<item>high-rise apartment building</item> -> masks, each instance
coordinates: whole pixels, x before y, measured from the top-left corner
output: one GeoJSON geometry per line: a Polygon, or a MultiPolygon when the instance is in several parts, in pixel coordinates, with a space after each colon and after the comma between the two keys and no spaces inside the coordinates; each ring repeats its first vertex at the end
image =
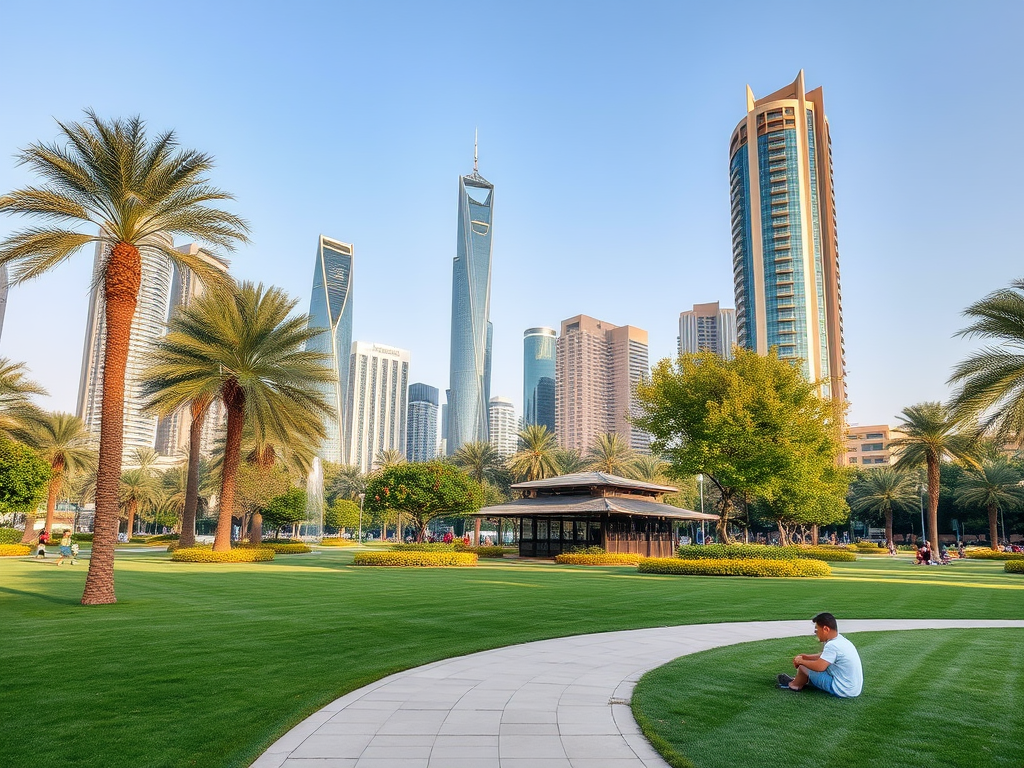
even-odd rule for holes
{"type": "Polygon", "coordinates": [[[634,450],[645,452],[649,450],[650,436],[632,425],[628,417],[637,415],[638,407],[635,396],[635,387],[649,375],[647,331],[631,326],[617,326],[583,315],[563,320],[556,346],[556,430],[560,447],[585,452],[599,433],[618,433],[634,450]]]}
{"type": "Polygon", "coordinates": [[[338,376],[335,382],[324,385],[324,393],[330,406],[330,418],[325,421],[326,436],[321,445],[320,458],[335,463],[351,463],[345,452],[346,446],[351,444],[351,436],[345,413],[348,396],[350,355],[352,346],[352,287],[354,246],[320,235],[314,267],[309,314],[309,327],[322,329],[320,333],[307,343],[307,348],[328,355],[327,363],[338,376]]]}
{"type": "Polygon", "coordinates": [[[890,447],[890,440],[901,435],[893,435],[894,430],[887,424],[863,426],[850,424],[847,428],[846,441],[846,464],[850,465],[871,467],[890,465],[894,459],[894,452],[890,447]]]}
{"type": "Polygon", "coordinates": [[[473,173],[459,178],[457,251],[453,265],[450,378],[448,394],[447,453],[452,454],[467,442],[488,441],[488,405],[490,397],[492,329],[489,319],[493,198],[494,186],[478,174],[478,165],[475,152],[473,173]]]}
{"type": "MultiPolygon", "coordinates": [[[[136,310],[132,320],[126,366],[123,414],[123,458],[129,458],[136,448],[155,448],[157,417],[145,411],[140,378],[150,363],[149,356],[154,343],[165,334],[170,303],[174,266],[163,254],[144,246],[140,248],[141,264],[141,279],[136,310]]],[[[93,287],[90,296],[78,400],[77,414],[85,423],[86,428],[98,442],[100,431],[106,327],[103,288],[101,284],[93,287]]],[[[95,262],[98,271],[105,255],[105,244],[97,243],[95,262]]],[[[172,239],[165,235],[164,240],[168,247],[172,246],[172,239]]]]}
{"type": "MultiPolygon", "coordinates": [[[[175,457],[188,452],[192,419],[190,407],[183,407],[171,415],[158,420],[155,444],[156,453],[166,456],[175,457]]],[[[168,320],[180,309],[187,307],[204,292],[204,285],[192,271],[174,266],[171,285],[168,320]]],[[[218,398],[211,403],[204,416],[199,449],[201,454],[208,457],[212,454],[216,437],[225,431],[227,413],[222,401],[218,398]]],[[[225,260],[210,255],[197,244],[193,243],[177,247],[178,251],[200,258],[225,273],[229,270],[225,260]]]]}
{"type": "Polygon", "coordinates": [[[727,360],[733,358],[733,348],[736,344],[736,321],[734,309],[721,309],[718,302],[692,305],[694,309],[680,313],[679,322],[678,354],[712,351],[727,360]]]}
{"type": "Polygon", "coordinates": [[[348,406],[346,411],[349,439],[346,447],[348,463],[359,467],[362,472],[369,472],[377,455],[382,450],[396,450],[406,454],[406,424],[410,355],[408,351],[377,344],[356,341],[352,343],[349,367],[348,406]]]}
{"type": "Polygon", "coordinates": [[[553,434],[555,431],[555,380],[556,376],[555,353],[557,334],[554,329],[545,327],[529,328],[524,333],[524,369],[523,418],[524,426],[535,425],[545,425],[553,434]]]}
{"type": "Polygon", "coordinates": [[[3,326],[9,289],[8,274],[6,264],[0,265],[0,337],[2,337],[3,326]]]}
{"type": "Polygon", "coordinates": [[[437,457],[439,444],[438,427],[439,389],[422,383],[414,383],[409,386],[406,443],[406,459],[411,462],[422,462],[429,461],[437,457]]]}
{"type": "Polygon", "coordinates": [[[489,406],[489,440],[494,451],[500,458],[506,458],[516,453],[518,446],[518,423],[516,418],[514,404],[510,399],[499,396],[495,396],[490,399],[489,406]]]}
{"type": "Polygon", "coordinates": [[[839,270],[829,124],[824,111],[822,88],[806,92],[802,70],[793,83],[759,100],[747,87],[747,114],[732,133],[730,147],[731,214],[738,345],[764,354],[775,346],[781,359],[800,360],[807,379],[821,382],[821,394],[845,400],[844,358],[839,270]]]}

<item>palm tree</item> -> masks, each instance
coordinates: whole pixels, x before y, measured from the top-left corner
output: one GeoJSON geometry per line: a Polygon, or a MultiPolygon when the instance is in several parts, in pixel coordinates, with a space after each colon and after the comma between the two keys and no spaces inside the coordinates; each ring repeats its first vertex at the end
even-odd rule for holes
{"type": "Polygon", "coordinates": [[[950,403],[951,410],[958,418],[980,418],[979,430],[992,434],[1000,442],[1019,442],[1024,436],[1024,278],[1011,282],[1011,287],[993,292],[962,312],[973,321],[956,335],[971,338],[983,338],[996,344],[976,351],[956,366],[948,382],[958,386],[950,403]]]}
{"type": "Polygon", "coordinates": [[[367,479],[358,466],[352,465],[342,465],[338,467],[337,472],[331,480],[329,486],[325,491],[325,497],[341,498],[354,501],[358,499],[359,495],[365,493],[367,479]]]}
{"type": "Polygon", "coordinates": [[[230,250],[237,241],[246,241],[247,225],[242,219],[208,204],[229,199],[230,195],[210,185],[206,176],[214,163],[209,155],[179,148],[173,132],[163,133],[150,140],[141,117],[103,121],[93,112],[87,110],[85,123],[58,123],[62,136],[58,142],[33,144],[19,153],[18,159],[43,179],[43,186],[22,188],[0,197],[0,211],[41,218],[45,224],[15,232],[0,243],[0,264],[13,264],[12,283],[16,284],[42,275],[90,243],[98,243],[105,255],[96,278],[103,291],[105,328],[101,421],[93,550],[82,602],[89,605],[116,602],[113,567],[118,520],[118,488],[121,469],[125,376],[131,325],[140,289],[142,252],[155,253],[194,273],[204,284],[221,282],[223,273],[200,255],[175,251],[172,238],[177,234],[230,250]],[[75,230],[85,224],[88,234],[75,230]]]}
{"type": "Polygon", "coordinates": [[[665,474],[670,464],[658,456],[650,455],[639,455],[634,460],[630,469],[629,477],[647,482],[664,485],[668,482],[665,474]]]}
{"type": "Polygon", "coordinates": [[[587,452],[587,468],[592,471],[596,471],[619,476],[627,475],[635,458],[635,453],[618,433],[603,433],[597,435],[592,442],[587,452]]]}
{"type": "Polygon", "coordinates": [[[998,551],[999,541],[997,521],[999,509],[1008,509],[1019,508],[1024,501],[1024,487],[1020,486],[1021,474],[1004,459],[994,461],[986,461],[978,468],[968,469],[958,486],[956,493],[956,501],[962,507],[984,507],[988,514],[990,547],[998,551]]]}
{"type": "Polygon", "coordinates": [[[195,521],[198,513],[206,510],[206,500],[217,492],[217,488],[214,484],[209,462],[200,456],[196,469],[196,487],[192,500],[190,530],[186,522],[186,511],[189,505],[192,478],[190,477],[191,467],[184,463],[170,467],[161,474],[160,481],[167,508],[175,511],[179,519],[178,527],[179,533],[179,546],[195,546],[195,521]],[[188,544],[180,544],[185,540],[188,544]]]}
{"type": "Polygon", "coordinates": [[[893,543],[893,514],[895,510],[910,511],[918,504],[918,496],[915,478],[907,472],[898,470],[893,467],[880,467],[864,471],[858,478],[852,488],[853,499],[850,506],[856,513],[880,513],[884,516],[887,545],[893,543]]]}
{"type": "Polygon", "coordinates": [[[925,402],[903,409],[896,430],[905,436],[890,441],[890,448],[900,451],[900,457],[893,466],[898,470],[912,470],[925,466],[927,474],[928,508],[927,536],[933,551],[939,552],[937,513],[940,487],[940,463],[945,458],[958,459],[972,466],[977,464],[973,457],[974,442],[969,434],[961,430],[960,422],[953,417],[945,406],[938,402],[925,402]]]}
{"type": "Polygon", "coordinates": [[[234,512],[235,480],[241,458],[243,431],[247,422],[251,423],[258,445],[266,445],[272,437],[301,433],[315,426],[318,439],[325,435],[323,422],[330,410],[322,388],[336,377],[326,365],[327,355],[304,347],[321,330],[307,327],[307,315],[290,315],[297,302],[277,288],[245,282],[232,291],[210,290],[170,320],[168,334],[155,346],[153,364],[147,374],[147,392],[161,392],[163,406],[173,410],[202,397],[221,398],[227,411],[227,428],[221,478],[219,519],[213,550],[230,551],[232,516],[234,512]]]}
{"type": "Polygon", "coordinates": [[[518,435],[521,449],[508,459],[508,468],[517,479],[528,481],[545,479],[560,474],[556,456],[556,437],[545,425],[527,425],[518,435]]]}
{"type": "Polygon", "coordinates": [[[557,474],[561,475],[572,474],[583,472],[586,468],[586,463],[577,449],[556,449],[554,453],[554,457],[558,470],[557,474]]]}
{"type": "Polygon", "coordinates": [[[478,483],[483,483],[495,480],[503,467],[503,461],[488,442],[482,441],[468,442],[458,449],[452,456],[453,462],[478,483]]]}
{"type": "MultiPolygon", "coordinates": [[[[53,521],[58,494],[67,489],[70,475],[81,472],[85,473],[95,464],[96,456],[91,436],[80,418],[66,413],[54,412],[41,414],[34,419],[29,428],[18,433],[23,436],[24,442],[37,451],[50,465],[52,472],[48,490],[45,530],[52,531],[53,521]]],[[[32,527],[27,525],[23,543],[30,543],[34,539],[32,527]]]]}
{"type": "Polygon", "coordinates": [[[29,396],[48,394],[41,386],[26,377],[27,371],[23,363],[15,363],[6,358],[0,358],[0,437],[15,437],[14,433],[29,428],[32,421],[40,414],[37,408],[32,402],[29,396]]]}
{"type": "Polygon", "coordinates": [[[373,470],[381,470],[389,468],[393,466],[406,463],[406,457],[404,453],[396,449],[380,449],[375,456],[373,462],[373,470]]]}
{"type": "Polygon", "coordinates": [[[126,532],[129,541],[134,533],[135,516],[141,511],[145,511],[156,504],[159,499],[160,489],[156,479],[151,473],[139,468],[125,470],[121,475],[119,498],[120,504],[127,518],[126,532]]]}

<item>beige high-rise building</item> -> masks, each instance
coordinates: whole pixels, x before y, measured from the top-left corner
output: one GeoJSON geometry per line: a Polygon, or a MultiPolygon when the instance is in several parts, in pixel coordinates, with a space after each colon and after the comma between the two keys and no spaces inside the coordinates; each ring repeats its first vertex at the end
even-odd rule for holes
{"type": "Polygon", "coordinates": [[[773,347],[782,359],[800,360],[805,377],[821,384],[822,395],[846,400],[840,284],[829,123],[825,115],[822,88],[806,92],[802,70],[793,83],[758,100],[747,87],[747,113],[734,130],[730,144],[731,214],[738,345],[765,355],[773,347]]]}
{"type": "Polygon", "coordinates": [[[853,425],[847,426],[846,443],[846,464],[856,466],[872,467],[881,465],[890,466],[895,459],[890,448],[890,440],[903,435],[894,432],[890,426],[883,424],[865,426],[853,425]]]}
{"type": "Polygon", "coordinates": [[[630,423],[629,416],[638,413],[634,393],[636,385],[649,375],[647,331],[631,326],[616,326],[582,314],[563,321],[556,344],[556,433],[560,447],[585,452],[598,434],[615,432],[623,437],[634,450],[645,452],[649,450],[650,436],[630,423]]]}
{"type": "Polygon", "coordinates": [[[410,353],[404,350],[373,343],[354,341],[351,346],[347,395],[346,420],[349,437],[346,456],[351,464],[359,467],[363,473],[370,471],[379,452],[386,450],[396,450],[405,455],[406,446],[410,353]]]}
{"type": "Polygon", "coordinates": [[[678,354],[712,351],[725,359],[732,359],[734,347],[736,343],[736,317],[734,309],[722,309],[718,302],[694,304],[692,310],[680,312],[679,323],[678,354]]]}

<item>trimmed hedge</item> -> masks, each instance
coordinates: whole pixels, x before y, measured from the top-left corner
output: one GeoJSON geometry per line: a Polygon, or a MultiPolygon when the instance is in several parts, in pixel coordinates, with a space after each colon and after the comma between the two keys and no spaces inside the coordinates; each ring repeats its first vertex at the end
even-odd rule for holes
{"type": "Polygon", "coordinates": [[[996,551],[989,549],[969,549],[965,551],[965,557],[969,559],[997,560],[1004,561],[1015,561],[1024,560],[1024,553],[1019,553],[996,551]]]}
{"type": "MultiPolygon", "coordinates": [[[[191,549],[201,549],[212,550],[212,543],[197,543],[191,549]]],[[[167,552],[173,552],[177,550],[179,546],[179,541],[171,541],[167,546],[167,552]]]]}
{"type": "Polygon", "coordinates": [[[856,557],[854,553],[844,549],[826,546],[816,546],[793,545],[784,547],[759,544],[711,544],[709,545],[683,545],[677,548],[677,558],[691,560],[734,559],[784,560],[809,559],[824,561],[845,562],[855,561],[856,557]]]}
{"type": "Polygon", "coordinates": [[[454,567],[475,566],[477,562],[477,554],[468,552],[440,551],[387,551],[383,552],[364,552],[356,553],[352,564],[356,566],[411,567],[454,567]]]}
{"type": "Polygon", "coordinates": [[[23,531],[13,528],[0,528],[0,545],[7,544],[20,544],[23,535],[23,531]]]}
{"type": "Polygon", "coordinates": [[[803,546],[798,548],[799,552],[798,557],[804,559],[820,560],[826,562],[851,562],[856,561],[856,554],[848,550],[826,546],[803,546]]]}
{"type": "Polygon", "coordinates": [[[644,556],[634,553],[603,553],[597,554],[575,553],[563,553],[555,557],[555,562],[559,564],[580,565],[637,565],[644,556]]]}
{"type": "Polygon", "coordinates": [[[487,558],[498,559],[503,558],[505,554],[518,552],[518,550],[494,545],[496,546],[487,546],[473,547],[457,550],[456,551],[468,552],[476,554],[480,558],[487,558]]]}
{"type": "Polygon", "coordinates": [[[31,546],[18,543],[9,544],[3,542],[0,546],[0,557],[6,557],[23,556],[31,554],[34,550],[31,546]]]}
{"type": "Polygon", "coordinates": [[[1004,571],[1007,573],[1019,573],[1024,574],[1024,560],[1011,560],[1004,563],[1004,571]]]}
{"type": "Polygon", "coordinates": [[[226,552],[215,552],[210,549],[201,547],[175,549],[170,560],[177,562],[224,563],[245,563],[269,561],[274,559],[275,555],[274,550],[267,548],[236,548],[226,552]]]}
{"type": "Polygon", "coordinates": [[[645,573],[684,575],[717,576],[780,577],[814,577],[831,575],[831,569],[826,563],[816,560],[796,559],[786,560],[730,559],[710,559],[688,560],[673,558],[642,558],[637,566],[638,572],[645,573]]]}
{"type": "Polygon", "coordinates": [[[251,544],[247,542],[235,542],[232,547],[240,549],[269,549],[278,554],[291,554],[308,553],[312,551],[312,548],[304,543],[299,542],[291,543],[273,543],[263,542],[259,544],[251,544]]]}
{"type": "Polygon", "coordinates": [[[330,537],[321,539],[320,544],[322,546],[336,547],[355,546],[359,543],[356,539],[346,539],[339,537],[330,537]]]}

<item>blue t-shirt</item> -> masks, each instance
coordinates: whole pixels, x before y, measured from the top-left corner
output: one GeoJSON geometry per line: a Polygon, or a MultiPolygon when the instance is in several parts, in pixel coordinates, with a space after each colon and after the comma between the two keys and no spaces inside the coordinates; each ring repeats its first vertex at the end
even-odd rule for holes
{"type": "Polygon", "coordinates": [[[863,685],[863,672],[860,657],[854,645],[847,639],[841,635],[837,635],[834,639],[826,642],[820,656],[822,660],[828,661],[831,665],[826,669],[833,679],[833,693],[840,697],[856,697],[861,693],[863,685]]]}

